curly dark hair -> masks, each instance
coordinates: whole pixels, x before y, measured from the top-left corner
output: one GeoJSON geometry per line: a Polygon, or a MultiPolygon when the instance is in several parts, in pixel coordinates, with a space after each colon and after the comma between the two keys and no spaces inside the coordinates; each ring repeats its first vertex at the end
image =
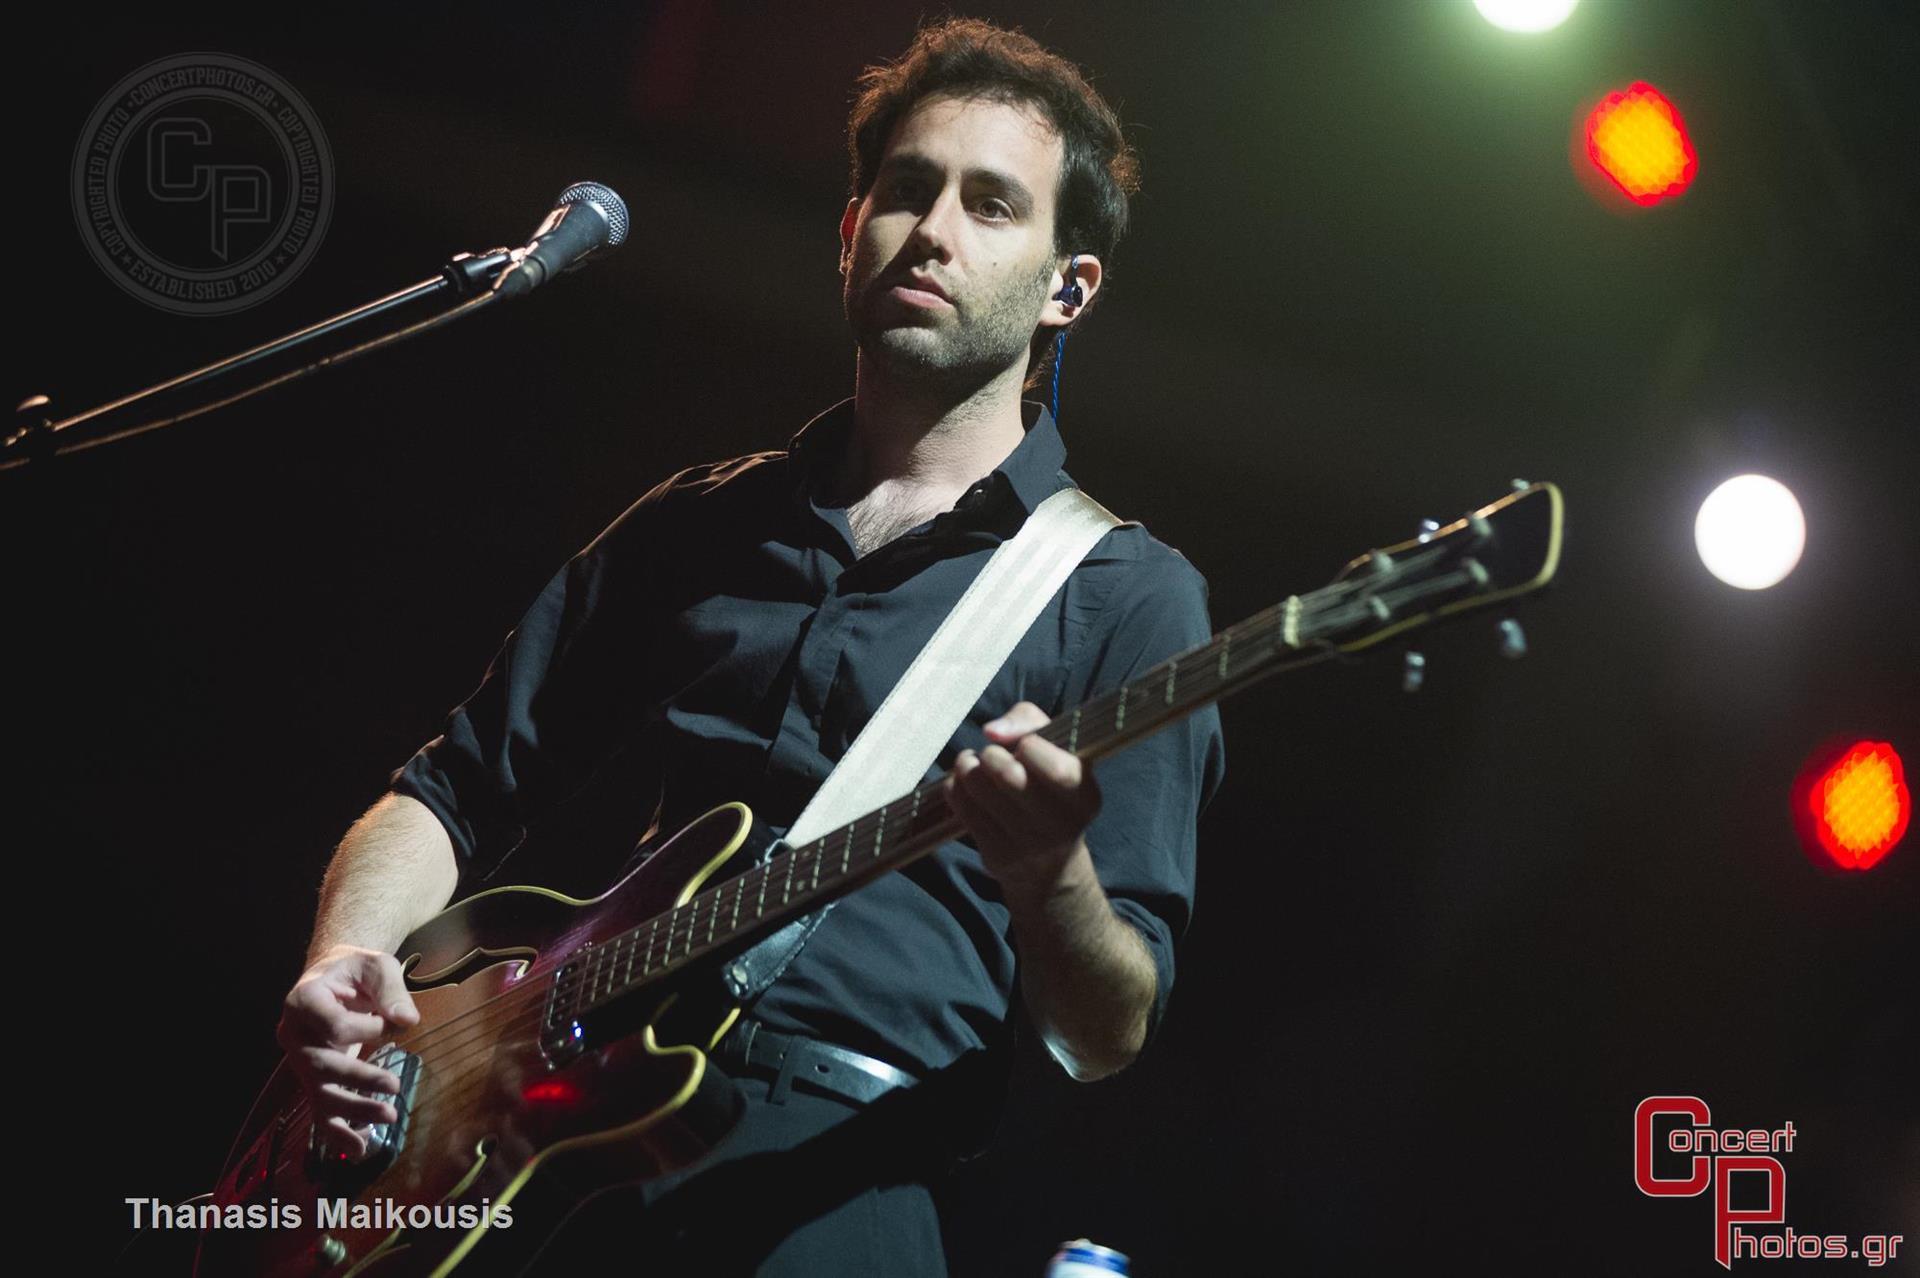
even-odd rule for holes
{"type": "MultiPolygon", "coordinates": [[[[1118,117],[1075,66],[1016,29],[1004,29],[981,20],[961,18],[923,27],[899,59],[863,70],[848,125],[851,197],[862,201],[870,191],[887,141],[896,125],[921,99],[942,94],[1033,105],[1044,115],[1064,145],[1054,225],[1054,252],[1095,254],[1105,269],[1129,222],[1129,197],[1140,185],[1138,157],[1123,135],[1118,117]]],[[[1036,386],[1063,330],[1037,328],[1030,349],[1026,387],[1036,386]]]]}

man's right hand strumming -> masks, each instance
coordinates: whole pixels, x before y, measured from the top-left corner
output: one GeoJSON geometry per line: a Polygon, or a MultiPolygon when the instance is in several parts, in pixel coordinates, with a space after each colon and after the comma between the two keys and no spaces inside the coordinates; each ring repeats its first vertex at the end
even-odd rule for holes
{"type": "Polygon", "coordinates": [[[345,944],[331,947],[308,967],[286,997],[276,1035],[308,1096],[317,1124],[323,1124],[331,1148],[357,1159],[366,1155],[368,1126],[397,1120],[391,1103],[362,1093],[396,1094],[400,1086],[395,1075],[359,1057],[419,1022],[419,1013],[406,989],[400,963],[390,954],[345,944]]]}
{"type": "Polygon", "coordinates": [[[367,1153],[367,1127],[396,1120],[392,1104],[360,1093],[398,1094],[397,1077],[361,1058],[421,1020],[405,984],[400,963],[392,953],[414,929],[446,904],[457,882],[458,870],[452,845],[439,820],[421,802],[389,793],[367,811],[346,834],[327,869],[306,969],[285,999],[277,1034],[331,1148],[357,1159],[367,1153]]]}

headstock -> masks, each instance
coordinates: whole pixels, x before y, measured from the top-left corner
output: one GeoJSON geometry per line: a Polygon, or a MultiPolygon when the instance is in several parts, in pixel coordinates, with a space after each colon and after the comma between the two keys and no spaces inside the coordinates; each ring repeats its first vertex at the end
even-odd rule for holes
{"type": "MultiPolygon", "coordinates": [[[[1516,484],[1514,491],[1443,526],[1429,521],[1415,538],[1363,554],[1350,561],[1327,587],[1299,600],[1299,646],[1354,654],[1416,629],[1466,612],[1493,607],[1547,586],[1558,570],[1565,508],[1560,490],[1553,483],[1516,484]]],[[[1525,652],[1525,636],[1509,618],[1501,624],[1502,653],[1514,658],[1525,652]]],[[[1418,688],[1425,663],[1409,653],[1407,690],[1418,688]]]]}

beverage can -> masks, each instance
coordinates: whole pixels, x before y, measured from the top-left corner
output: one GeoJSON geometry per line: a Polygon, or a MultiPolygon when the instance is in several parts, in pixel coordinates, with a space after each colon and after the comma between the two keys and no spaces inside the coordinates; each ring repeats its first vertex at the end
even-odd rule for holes
{"type": "Polygon", "coordinates": [[[1082,1238],[1063,1243],[1052,1259],[1046,1272],[1047,1278],[1113,1278],[1117,1275],[1123,1278],[1130,1274],[1128,1256],[1082,1238]]]}

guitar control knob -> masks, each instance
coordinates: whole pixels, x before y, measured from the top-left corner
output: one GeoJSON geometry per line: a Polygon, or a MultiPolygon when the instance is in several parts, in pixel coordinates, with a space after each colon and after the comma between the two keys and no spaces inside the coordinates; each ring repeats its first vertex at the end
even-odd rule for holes
{"type": "Polygon", "coordinates": [[[1404,656],[1401,690],[1407,693],[1415,693],[1423,686],[1425,674],[1426,660],[1423,654],[1415,651],[1407,651],[1404,656]]]}

